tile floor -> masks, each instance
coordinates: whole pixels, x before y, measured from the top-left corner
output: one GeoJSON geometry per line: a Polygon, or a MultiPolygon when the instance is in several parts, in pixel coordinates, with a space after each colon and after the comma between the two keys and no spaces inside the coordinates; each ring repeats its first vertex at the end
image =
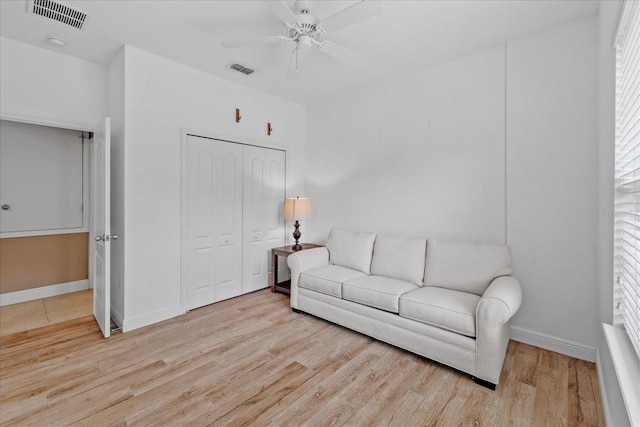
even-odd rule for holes
{"type": "Polygon", "coordinates": [[[92,314],[93,310],[93,303],[92,290],[86,290],[77,292],[0,307],[0,336],[32,329],[92,314]]]}

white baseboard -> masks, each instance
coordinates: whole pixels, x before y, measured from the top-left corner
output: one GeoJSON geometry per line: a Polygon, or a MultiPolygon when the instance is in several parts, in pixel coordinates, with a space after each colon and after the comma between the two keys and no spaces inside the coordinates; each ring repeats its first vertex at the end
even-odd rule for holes
{"type": "Polygon", "coordinates": [[[122,331],[126,332],[160,322],[183,314],[185,313],[181,306],[175,306],[167,309],[141,316],[129,319],[123,319],[122,326],[122,331]]]}
{"type": "Polygon", "coordinates": [[[511,326],[511,338],[516,341],[535,346],[590,362],[596,362],[596,349],[592,347],[587,346],[560,338],[529,330],[511,326]]]}
{"type": "Polygon", "coordinates": [[[4,306],[38,299],[50,297],[83,290],[89,289],[89,281],[85,279],[77,281],[41,287],[8,293],[0,294],[0,306],[4,306]]]}

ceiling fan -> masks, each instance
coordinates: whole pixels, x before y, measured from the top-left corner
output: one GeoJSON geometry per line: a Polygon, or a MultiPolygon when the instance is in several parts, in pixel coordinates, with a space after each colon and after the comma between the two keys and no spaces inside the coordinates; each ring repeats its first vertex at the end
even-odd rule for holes
{"type": "Polygon", "coordinates": [[[379,2],[362,0],[328,17],[321,19],[315,16],[312,12],[313,1],[309,0],[296,0],[294,10],[290,9],[283,0],[263,0],[267,7],[285,23],[287,28],[284,35],[277,35],[244,40],[228,41],[221,42],[224,48],[237,48],[268,44],[291,42],[295,44],[287,73],[288,78],[298,77],[301,71],[303,62],[308,52],[314,47],[321,52],[338,59],[357,66],[362,66],[366,60],[363,56],[337,43],[323,39],[326,34],[346,27],[376,15],[382,10],[379,2]]]}

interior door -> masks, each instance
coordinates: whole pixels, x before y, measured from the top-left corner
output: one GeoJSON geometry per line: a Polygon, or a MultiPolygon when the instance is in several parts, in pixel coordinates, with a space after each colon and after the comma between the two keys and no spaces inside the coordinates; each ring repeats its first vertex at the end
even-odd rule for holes
{"type": "MultiPolygon", "coordinates": [[[[285,195],[285,177],[286,173],[285,160],[285,152],[280,150],[266,149],[266,170],[265,179],[266,183],[265,187],[266,195],[265,199],[266,207],[266,230],[267,234],[266,241],[268,251],[272,248],[285,245],[285,227],[283,210],[285,195]]],[[[279,263],[278,279],[288,279],[289,271],[286,262],[279,263]]],[[[272,258],[268,252],[267,258],[269,265],[268,267],[270,278],[272,273],[272,258]]]]}
{"type": "Polygon", "coordinates": [[[219,301],[237,296],[242,294],[242,182],[243,152],[240,144],[217,141],[216,146],[217,157],[219,161],[216,176],[216,192],[219,202],[217,209],[217,219],[215,228],[217,252],[215,264],[217,268],[216,287],[216,295],[215,300],[219,301]]]}
{"type": "Polygon", "coordinates": [[[242,145],[189,135],[187,139],[186,189],[186,223],[185,292],[185,308],[189,310],[242,294],[242,145]]]}
{"type": "Polygon", "coordinates": [[[266,190],[265,182],[266,162],[266,149],[252,146],[244,146],[243,211],[243,222],[244,234],[243,257],[244,261],[243,272],[243,293],[251,292],[268,286],[268,261],[269,256],[266,244],[266,190]]]}
{"type": "Polygon", "coordinates": [[[93,294],[93,313],[105,338],[110,336],[110,240],[118,236],[111,236],[110,223],[110,118],[106,117],[94,133],[93,143],[91,145],[91,162],[90,166],[91,174],[91,231],[90,235],[93,240],[91,245],[93,294]]]}

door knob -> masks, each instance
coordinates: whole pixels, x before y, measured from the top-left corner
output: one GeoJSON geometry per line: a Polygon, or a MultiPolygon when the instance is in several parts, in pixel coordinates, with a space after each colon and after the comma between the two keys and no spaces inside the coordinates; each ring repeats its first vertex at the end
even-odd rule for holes
{"type": "Polygon", "coordinates": [[[103,241],[116,240],[118,239],[118,235],[104,235],[100,236],[96,236],[95,239],[97,241],[103,241]]]}
{"type": "Polygon", "coordinates": [[[4,211],[10,210],[11,206],[8,204],[3,204],[1,207],[2,210],[6,210],[4,211]]]}

